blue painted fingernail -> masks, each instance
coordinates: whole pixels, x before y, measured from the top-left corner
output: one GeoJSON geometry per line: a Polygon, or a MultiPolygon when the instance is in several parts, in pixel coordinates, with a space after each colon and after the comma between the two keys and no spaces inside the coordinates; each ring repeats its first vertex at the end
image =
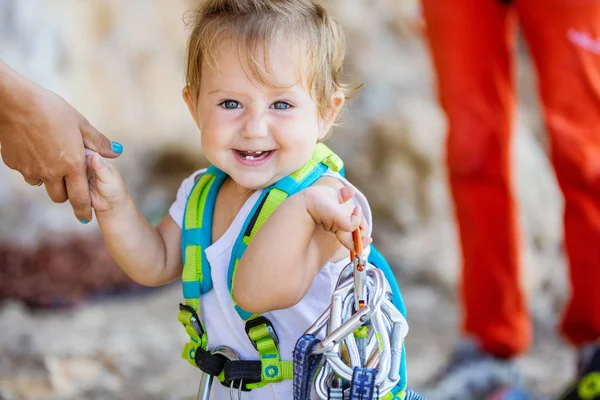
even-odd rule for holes
{"type": "Polygon", "coordinates": [[[79,220],[80,223],[85,224],[89,223],[89,221],[87,220],[79,220]]]}
{"type": "Polygon", "coordinates": [[[123,149],[123,145],[118,142],[112,142],[112,151],[118,154],[122,153],[123,149]]]}

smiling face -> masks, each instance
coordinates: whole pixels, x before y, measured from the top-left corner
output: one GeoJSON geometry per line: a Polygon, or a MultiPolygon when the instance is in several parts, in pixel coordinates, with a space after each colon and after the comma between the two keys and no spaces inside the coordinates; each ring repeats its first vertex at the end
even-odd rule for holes
{"type": "MultiPolygon", "coordinates": [[[[288,46],[271,46],[268,59],[269,66],[261,65],[262,70],[269,72],[273,81],[278,82],[277,87],[268,86],[254,79],[247,65],[240,59],[237,46],[230,44],[223,46],[216,61],[218,68],[203,63],[199,92],[196,100],[189,90],[184,89],[184,98],[201,132],[201,141],[204,154],[211,163],[225,172],[242,188],[256,190],[269,186],[298,169],[309,160],[318,141],[324,137],[331,124],[320,117],[319,107],[301,78],[301,61],[288,46]]],[[[343,102],[343,95],[333,101],[329,121],[333,120],[343,102]]],[[[264,60],[263,56],[259,54],[258,60],[264,60]]]]}

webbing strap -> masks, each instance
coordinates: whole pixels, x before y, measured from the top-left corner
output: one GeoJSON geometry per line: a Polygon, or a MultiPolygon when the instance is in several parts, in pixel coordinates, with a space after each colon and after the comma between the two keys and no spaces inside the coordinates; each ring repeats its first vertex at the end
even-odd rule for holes
{"type": "Polygon", "coordinates": [[[259,353],[260,359],[261,377],[260,382],[248,385],[249,388],[260,387],[269,383],[278,382],[284,379],[291,379],[293,374],[293,366],[292,362],[281,361],[278,346],[279,340],[272,324],[269,319],[263,316],[247,321],[245,328],[249,338],[259,353]]]}
{"type": "Polygon", "coordinates": [[[312,355],[312,350],[315,345],[321,341],[311,334],[304,334],[297,342],[293,351],[294,365],[293,390],[294,394],[294,400],[306,400],[310,399],[311,389],[313,379],[322,356],[323,355],[312,355]]]}
{"type": "Polygon", "coordinates": [[[350,395],[350,400],[375,400],[379,399],[379,388],[375,385],[375,381],[377,373],[376,369],[357,367],[355,367],[353,372],[350,395]]]}
{"type": "Polygon", "coordinates": [[[197,366],[196,359],[196,354],[198,350],[205,351],[208,341],[206,332],[195,310],[189,305],[179,304],[180,311],[178,315],[178,319],[184,326],[186,332],[190,338],[190,341],[185,344],[181,356],[194,366],[197,366]]]}
{"type": "Polygon", "coordinates": [[[207,170],[194,185],[188,197],[184,213],[181,242],[183,267],[182,276],[184,298],[186,303],[198,312],[200,295],[212,289],[212,279],[208,262],[204,250],[211,244],[212,224],[216,195],[227,175],[212,165],[207,170]]]}
{"type": "Polygon", "coordinates": [[[254,361],[241,360],[237,361],[233,361],[227,362],[224,366],[224,379],[223,383],[227,386],[232,382],[240,382],[242,381],[247,384],[250,383],[257,383],[261,381],[261,372],[262,370],[260,361],[254,361]]]}
{"type": "Polygon", "coordinates": [[[212,219],[216,194],[226,175],[212,166],[197,181],[191,191],[187,201],[184,213],[181,242],[183,267],[182,276],[182,283],[185,306],[181,305],[178,319],[184,326],[186,331],[190,337],[190,341],[185,345],[181,356],[193,365],[197,366],[196,354],[199,349],[205,351],[208,342],[206,333],[203,328],[197,314],[199,310],[201,294],[208,292],[212,287],[212,280],[209,266],[204,250],[211,244],[211,235],[212,219]]]}
{"type": "Polygon", "coordinates": [[[208,351],[198,347],[196,351],[195,359],[196,365],[200,370],[210,375],[219,375],[224,368],[226,364],[227,360],[225,358],[215,355],[208,351]]]}
{"type": "Polygon", "coordinates": [[[344,400],[344,397],[343,388],[328,388],[328,400],[344,400]]]}

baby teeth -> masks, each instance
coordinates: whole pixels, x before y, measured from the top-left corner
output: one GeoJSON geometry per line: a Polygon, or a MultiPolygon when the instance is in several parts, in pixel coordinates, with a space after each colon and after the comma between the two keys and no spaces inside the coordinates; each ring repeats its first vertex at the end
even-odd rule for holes
{"type": "Polygon", "coordinates": [[[247,155],[249,156],[245,156],[245,159],[248,160],[254,160],[255,157],[253,156],[247,155]]]}

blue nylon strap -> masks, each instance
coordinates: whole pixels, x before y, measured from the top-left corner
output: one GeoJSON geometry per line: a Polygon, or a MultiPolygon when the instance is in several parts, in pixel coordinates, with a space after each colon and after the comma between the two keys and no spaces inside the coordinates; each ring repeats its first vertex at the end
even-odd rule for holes
{"type": "Polygon", "coordinates": [[[247,230],[252,218],[256,213],[258,209],[263,202],[264,198],[268,195],[268,188],[264,189],[259,198],[254,205],[251,211],[246,219],[233,247],[232,252],[230,263],[228,271],[228,288],[231,294],[232,291],[234,268],[235,261],[240,259],[246,250],[247,246],[243,241],[244,234],[247,230]]]}
{"type": "Polygon", "coordinates": [[[329,168],[325,165],[320,163],[307,175],[297,187],[295,192],[302,190],[310,186],[316,182],[329,168]]]}
{"type": "Polygon", "coordinates": [[[379,392],[378,387],[375,386],[375,381],[377,370],[369,368],[355,367],[353,371],[353,375],[351,385],[350,400],[375,400],[379,399],[379,392]]]}
{"type": "Polygon", "coordinates": [[[183,297],[186,299],[195,299],[199,298],[201,294],[201,286],[199,281],[195,281],[191,282],[182,282],[183,290],[183,297]]]}
{"type": "MultiPolygon", "coordinates": [[[[183,264],[185,264],[186,255],[186,251],[185,251],[187,243],[186,239],[187,240],[189,236],[184,233],[186,232],[185,225],[187,210],[187,204],[191,195],[192,195],[196,186],[200,181],[200,179],[198,179],[190,191],[186,200],[186,205],[184,209],[184,213],[182,223],[181,249],[182,259],[183,264]]],[[[193,240],[197,240],[200,241],[200,238],[196,238],[193,240]]],[[[206,174],[208,171],[204,173],[206,174]]]]}
{"type": "Polygon", "coordinates": [[[290,196],[310,186],[316,182],[329,168],[325,165],[320,163],[309,173],[305,177],[302,181],[297,181],[291,177],[287,176],[283,178],[265,190],[268,190],[272,188],[276,188],[282,190],[290,196]]]}
{"type": "Polygon", "coordinates": [[[271,188],[277,188],[281,190],[286,193],[290,193],[295,191],[294,188],[298,185],[298,181],[289,176],[286,176],[271,186],[271,188]]]}
{"type": "Polygon", "coordinates": [[[239,305],[235,304],[234,307],[234,308],[243,321],[246,321],[251,318],[254,314],[246,311],[242,309],[239,305]]]}
{"type": "Polygon", "coordinates": [[[194,228],[190,229],[184,229],[182,233],[182,239],[186,246],[187,245],[200,245],[202,242],[202,229],[198,228],[194,228]]]}
{"type": "Polygon", "coordinates": [[[294,366],[293,389],[294,395],[293,400],[310,400],[311,389],[313,380],[320,360],[323,355],[311,355],[313,347],[321,341],[313,335],[304,334],[297,342],[293,352],[294,366]]]}
{"type": "Polygon", "coordinates": [[[202,264],[202,271],[201,294],[206,293],[211,290],[213,286],[210,265],[206,257],[205,250],[207,248],[212,244],[212,226],[214,210],[217,194],[220,188],[227,176],[224,172],[211,165],[206,172],[215,175],[215,179],[209,189],[203,211],[201,235],[200,239],[202,264]]]}

